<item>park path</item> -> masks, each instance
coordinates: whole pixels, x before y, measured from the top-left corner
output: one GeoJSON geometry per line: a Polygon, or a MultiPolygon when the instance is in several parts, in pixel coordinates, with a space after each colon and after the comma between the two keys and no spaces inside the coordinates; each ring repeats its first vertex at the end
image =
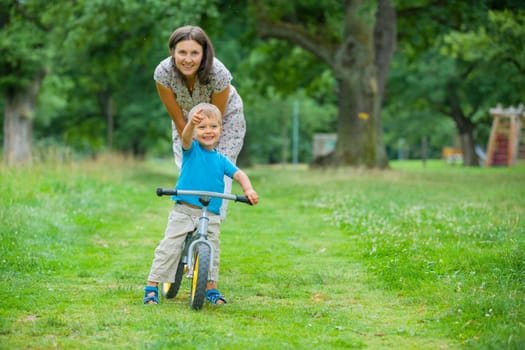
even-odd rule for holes
{"type": "MultiPolygon", "coordinates": [[[[288,288],[299,289],[298,293],[290,296],[292,302],[296,307],[308,308],[313,320],[305,320],[307,327],[311,327],[312,337],[324,338],[323,334],[336,330],[340,337],[357,348],[376,349],[460,349],[460,344],[446,336],[436,316],[437,310],[432,306],[411,301],[396,292],[381,289],[380,282],[363,263],[362,252],[357,251],[355,242],[360,237],[346,233],[331,223],[329,217],[320,210],[312,215],[309,200],[305,199],[292,204],[281,201],[267,204],[271,208],[258,214],[264,216],[267,225],[260,226],[260,221],[256,219],[252,228],[249,222],[244,222],[248,231],[255,232],[253,254],[271,254],[274,262],[259,269],[278,270],[265,288],[272,288],[270,284],[277,284],[277,288],[284,289],[288,288]],[[322,320],[323,325],[315,321],[316,316],[322,320]],[[297,279],[297,283],[285,282],[290,279],[297,279]]],[[[255,303],[262,301],[246,299],[242,302],[255,303]]]]}

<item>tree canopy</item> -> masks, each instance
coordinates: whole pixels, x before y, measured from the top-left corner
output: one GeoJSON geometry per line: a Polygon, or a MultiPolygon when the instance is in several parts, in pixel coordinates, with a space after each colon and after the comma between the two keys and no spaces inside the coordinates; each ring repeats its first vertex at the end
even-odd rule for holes
{"type": "MultiPolygon", "coordinates": [[[[376,64],[369,77],[379,80],[382,66],[385,82],[379,108],[369,108],[367,114],[376,114],[381,144],[389,158],[397,157],[400,139],[406,144],[408,157],[420,157],[419,145],[423,137],[429,137],[430,156],[439,156],[441,148],[458,140],[465,150],[486,143],[490,126],[489,109],[497,104],[514,105],[525,102],[524,72],[525,8],[518,1],[388,1],[368,2],[295,0],[291,1],[241,1],[234,3],[215,0],[199,1],[127,0],[59,2],[0,0],[0,90],[2,94],[4,160],[12,138],[6,124],[14,116],[33,133],[27,136],[40,149],[48,146],[90,156],[108,150],[142,156],[170,156],[170,120],[156,93],[152,77],[156,63],[168,56],[167,39],[174,28],[187,23],[199,24],[207,31],[214,43],[217,55],[233,73],[234,83],[244,99],[248,130],[242,161],[259,163],[291,161],[293,105],[299,106],[299,162],[312,162],[312,138],[315,133],[338,133],[343,127],[341,121],[359,102],[348,95],[358,93],[360,88],[341,85],[343,70],[337,71],[336,54],[348,55],[342,68],[352,67],[352,51],[341,51],[346,38],[356,38],[360,30],[349,19],[356,10],[372,31],[377,29],[378,4],[394,4],[397,38],[391,62],[386,67],[376,64]],[[295,29],[283,35],[283,29],[295,29]],[[350,9],[350,3],[361,5],[350,9]]],[[[345,140],[352,146],[357,140],[355,135],[345,140]]],[[[381,37],[371,31],[376,46],[381,37]]],[[[479,162],[473,154],[468,165],[479,162]]],[[[373,53],[368,59],[378,59],[373,53]]],[[[356,152],[367,152],[366,147],[356,152]]]]}

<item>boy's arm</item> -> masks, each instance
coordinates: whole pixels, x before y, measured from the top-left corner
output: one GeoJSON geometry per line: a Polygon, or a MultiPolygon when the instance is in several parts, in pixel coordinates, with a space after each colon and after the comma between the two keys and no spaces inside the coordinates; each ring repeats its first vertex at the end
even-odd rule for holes
{"type": "Polygon", "coordinates": [[[182,143],[182,147],[184,150],[188,150],[191,146],[193,138],[194,125],[190,120],[185,126],[182,133],[182,137],[181,139],[182,143]]]}
{"type": "Polygon", "coordinates": [[[256,192],[253,188],[248,176],[241,170],[239,170],[234,174],[233,179],[236,181],[240,184],[246,197],[250,200],[251,204],[253,204],[254,205],[258,203],[258,196],[256,192]]]}
{"type": "Polygon", "coordinates": [[[195,126],[199,124],[202,120],[204,118],[200,115],[200,111],[198,111],[188,122],[185,126],[182,132],[181,138],[182,144],[182,148],[186,150],[188,150],[191,146],[193,139],[193,135],[195,126]]]}

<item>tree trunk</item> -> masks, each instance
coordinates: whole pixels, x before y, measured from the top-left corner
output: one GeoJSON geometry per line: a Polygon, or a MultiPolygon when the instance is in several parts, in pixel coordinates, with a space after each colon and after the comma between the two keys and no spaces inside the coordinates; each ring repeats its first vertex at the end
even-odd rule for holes
{"type": "Polygon", "coordinates": [[[374,29],[375,64],[377,68],[379,97],[382,101],[391,61],[395,50],[397,38],[397,20],[396,11],[390,0],[379,0],[376,15],[376,21],[374,29]]]}
{"type": "Polygon", "coordinates": [[[472,167],[480,166],[479,158],[475,150],[476,144],[476,140],[474,132],[475,126],[472,121],[463,116],[463,115],[453,111],[452,117],[456,125],[457,131],[458,129],[460,139],[461,147],[463,155],[463,165],[466,166],[474,166],[472,167]]]}
{"type": "Polygon", "coordinates": [[[266,14],[259,1],[257,11],[258,17],[257,30],[260,37],[283,39],[312,53],[331,67],[337,82],[337,93],[339,101],[338,122],[338,139],[335,151],[329,155],[314,160],[313,165],[363,165],[369,167],[385,168],[389,165],[384,145],[380,114],[383,90],[395,44],[396,28],[396,16],[390,0],[378,0],[375,24],[366,9],[368,2],[361,0],[345,0],[344,5],[345,17],[343,37],[339,43],[328,42],[324,36],[316,36],[297,23],[273,19],[266,14]]]}
{"type": "Polygon", "coordinates": [[[386,154],[382,136],[382,131],[380,125],[380,116],[379,99],[376,93],[367,82],[371,81],[366,73],[363,77],[360,73],[357,78],[357,82],[353,79],[344,79],[339,81],[339,111],[338,138],[333,163],[337,165],[350,165],[383,168],[388,167],[388,160],[386,154]]]}
{"type": "Polygon", "coordinates": [[[115,111],[113,98],[111,92],[107,91],[102,91],[97,94],[98,100],[102,115],[106,118],[107,132],[107,148],[110,153],[113,148],[114,119],[115,111]]]}
{"type": "Polygon", "coordinates": [[[25,89],[8,89],[4,94],[4,154],[4,162],[9,165],[22,164],[30,164],[32,160],[32,129],[34,113],[37,98],[41,83],[46,73],[42,73],[40,76],[36,77],[30,85],[25,89]]]}
{"type": "Polygon", "coordinates": [[[463,165],[466,166],[474,166],[472,167],[480,166],[480,161],[478,156],[475,150],[476,144],[475,136],[474,135],[473,130],[469,130],[471,131],[460,134],[460,138],[461,146],[463,153],[463,165]]]}
{"type": "MultiPolygon", "coordinates": [[[[383,30],[377,30],[364,20],[359,18],[359,8],[353,6],[360,6],[359,2],[354,2],[346,8],[345,24],[345,38],[334,58],[333,68],[338,84],[339,116],[338,139],[334,156],[335,165],[353,165],[370,167],[385,168],[389,165],[383,141],[380,113],[381,109],[381,93],[384,87],[388,67],[383,63],[389,63],[393,50],[393,42],[390,36],[386,36],[383,30]],[[382,46],[384,50],[376,53],[376,48],[382,46]],[[377,54],[382,54],[387,57],[376,58],[377,54]],[[376,62],[383,62],[380,68],[376,66],[376,62]],[[385,40],[379,36],[376,40],[375,36],[385,35],[385,40]],[[382,72],[381,81],[377,72],[382,72]]],[[[385,11],[384,7],[378,6],[377,18],[381,18],[381,10],[385,11]]],[[[382,0],[380,4],[390,3],[386,0],[382,0]]],[[[393,19],[395,24],[395,15],[393,19]]]]}
{"type": "Polygon", "coordinates": [[[470,119],[466,117],[461,108],[460,101],[457,90],[457,82],[454,80],[450,80],[447,85],[447,101],[449,104],[451,118],[453,119],[460,137],[460,141],[463,155],[463,166],[471,166],[475,167],[480,166],[479,158],[475,150],[476,144],[476,140],[474,131],[476,126],[470,119]]]}

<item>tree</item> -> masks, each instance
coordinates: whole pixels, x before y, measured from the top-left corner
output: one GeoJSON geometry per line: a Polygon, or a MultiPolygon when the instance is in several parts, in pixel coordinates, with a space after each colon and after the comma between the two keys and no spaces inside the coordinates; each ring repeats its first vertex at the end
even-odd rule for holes
{"type": "Polygon", "coordinates": [[[525,11],[503,11],[487,11],[488,20],[480,23],[478,28],[468,32],[455,31],[446,36],[443,49],[444,53],[455,58],[457,65],[463,74],[456,79],[450,79],[447,87],[450,92],[446,98],[451,107],[450,114],[456,125],[460,136],[464,157],[464,164],[470,166],[477,166],[479,162],[478,157],[474,150],[477,142],[475,133],[479,123],[487,119],[489,109],[499,103],[503,103],[507,105],[517,105],[524,101],[525,91],[523,87],[523,81],[525,74],[525,11]],[[457,93],[462,86],[466,86],[466,90],[461,96],[457,93]],[[465,113],[465,102],[470,104],[469,114],[465,113]]]}
{"type": "Polygon", "coordinates": [[[304,0],[304,1],[290,3],[254,1],[252,4],[257,21],[257,34],[264,39],[272,38],[281,39],[298,46],[314,55],[322,62],[326,63],[333,73],[336,81],[336,93],[338,101],[338,139],[335,151],[320,163],[334,165],[363,165],[369,167],[386,168],[388,163],[383,140],[380,114],[382,98],[391,58],[394,50],[396,30],[396,17],[394,9],[389,0],[379,0],[377,5],[364,1],[335,1],[317,2],[304,0]]]}
{"type": "Polygon", "coordinates": [[[499,102],[510,103],[523,95],[523,67],[519,58],[523,56],[523,10],[512,13],[501,9],[514,6],[512,1],[500,1],[496,2],[488,1],[466,1],[458,3],[431,1],[421,2],[416,6],[412,6],[412,2],[399,2],[398,11],[401,59],[404,75],[399,74],[390,82],[392,99],[399,99],[407,102],[402,106],[407,110],[417,111],[418,117],[424,115],[433,116],[425,121],[430,124],[441,124],[435,118],[450,118],[454,123],[462,147],[464,166],[480,166],[476,148],[489,123],[488,110],[499,102]],[[489,9],[497,7],[498,11],[493,12],[489,9]]]}
{"type": "MultiPolygon", "coordinates": [[[[116,143],[120,151],[130,151],[135,155],[141,156],[145,153],[144,136],[150,133],[152,126],[152,101],[160,105],[152,78],[153,70],[160,60],[168,55],[167,41],[173,29],[183,24],[200,22],[202,17],[216,15],[213,0],[201,1],[150,0],[146,1],[116,0],[109,1],[77,0],[62,29],[64,39],[63,46],[69,55],[62,55],[57,61],[62,68],[59,73],[73,78],[76,82],[72,98],[81,91],[85,94],[84,99],[90,99],[92,105],[98,106],[96,112],[91,111],[88,118],[104,119],[106,126],[106,148],[111,151],[116,143]]],[[[162,108],[165,130],[169,129],[169,118],[162,108]]],[[[85,112],[81,107],[78,114],[85,112]]]]}
{"type": "Polygon", "coordinates": [[[121,150],[145,153],[144,137],[159,124],[151,122],[159,115],[165,116],[165,130],[169,130],[169,120],[156,94],[152,77],[154,67],[160,60],[168,55],[167,39],[175,27],[188,23],[198,23],[203,16],[217,16],[213,0],[206,1],[126,0],[79,0],[71,2],[48,2],[36,0],[0,0],[0,23],[2,30],[0,34],[1,66],[0,88],[4,94],[4,149],[8,163],[29,162],[31,157],[32,126],[39,108],[47,113],[48,130],[58,126],[57,130],[51,130],[56,140],[66,140],[84,149],[91,154],[104,147],[111,150],[116,142],[121,150]],[[43,99],[40,106],[36,106],[41,85],[50,88],[67,104],[59,104],[55,110],[49,106],[51,101],[43,99]],[[155,101],[160,106],[154,111],[151,101],[155,101]],[[122,131],[114,130],[121,125],[122,131]],[[143,95],[149,98],[136,98],[143,95]]]}
{"type": "Polygon", "coordinates": [[[46,44],[46,35],[50,29],[46,21],[46,14],[51,6],[43,2],[15,1],[1,0],[0,5],[0,89],[3,95],[4,109],[4,146],[4,160],[7,164],[26,163],[31,162],[31,146],[34,111],[41,84],[47,72],[46,64],[49,51],[46,44]]]}
{"type": "Polygon", "coordinates": [[[144,64],[145,56],[149,53],[159,31],[156,25],[161,13],[169,3],[163,5],[156,2],[149,2],[149,11],[145,11],[143,4],[133,1],[86,1],[80,0],[75,3],[61,28],[62,46],[67,55],[57,55],[56,60],[58,73],[72,78],[76,81],[74,94],[78,94],[79,89],[85,91],[92,99],[93,104],[98,107],[99,114],[104,118],[106,126],[106,147],[109,151],[113,150],[115,121],[118,107],[114,97],[120,91],[124,90],[123,83],[137,68],[144,64]]]}

